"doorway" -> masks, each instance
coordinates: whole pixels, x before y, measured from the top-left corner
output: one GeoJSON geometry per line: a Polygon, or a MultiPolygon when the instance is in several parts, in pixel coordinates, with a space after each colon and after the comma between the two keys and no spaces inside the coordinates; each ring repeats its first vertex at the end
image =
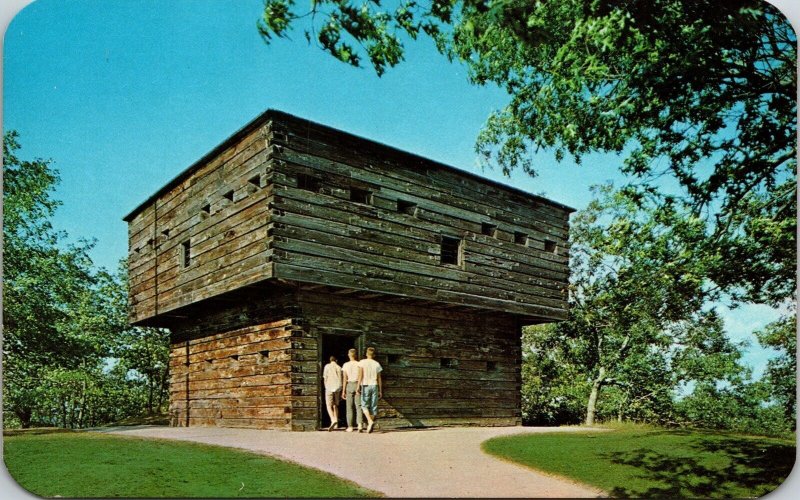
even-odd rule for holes
{"type": "MultiPolygon", "coordinates": [[[[337,360],[337,365],[341,366],[349,360],[348,355],[348,350],[352,348],[358,349],[357,344],[358,337],[350,335],[339,335],[323,334],[322,338],[320,354],[320,407],[319,411],[320,419],[320,428],[326,428],[330,425],[331,421],[326,408],[325,393],[324,384],[322,380],[322,373],[324,366],[328,364],[331,356],[335,356],[337,360]]],[[[346,427],[346,405],[344,400],[338,397],[338,423],[340,427],[346,427]]]]}

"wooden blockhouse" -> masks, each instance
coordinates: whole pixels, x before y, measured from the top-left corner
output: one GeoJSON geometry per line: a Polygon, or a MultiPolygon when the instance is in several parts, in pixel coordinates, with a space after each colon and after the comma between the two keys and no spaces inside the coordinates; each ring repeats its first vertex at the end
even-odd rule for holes
{"type": "Polygon", "coordinates": [[[345,362],[347,348],[375,346],[383,368],[385,395],[378,408],[381,427],[437,425],[520,425],[521,326],[565,319],[567,304],[569,207],[391,147],[271,109],[242,128],[123,218],[129,225],[130,323],[171,329],[170,384],[170,419],[174,426],[220,426],[312,430],[328,424],[321,386],[321,368],[332,353],[345,362]]]}

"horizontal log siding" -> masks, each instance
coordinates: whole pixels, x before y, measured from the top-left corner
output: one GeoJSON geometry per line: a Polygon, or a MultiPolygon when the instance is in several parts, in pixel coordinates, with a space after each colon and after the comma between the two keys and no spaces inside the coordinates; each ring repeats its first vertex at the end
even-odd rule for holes
{"type": "Polygon", "coordinates": [[[271,277],[270,255],[268,248],[269,205],[272,197],[270,151],[267,147],[270,131],[267,123],[250,133],[199,168],[133,218],[129,224],[130,322],[139,323],[182,307],[271,277]],[[185,269],[182,264],[182,243],[188,240],[191,244],[191,265],[185,269]],[[233,201],[224,196],[233,190],[233,201]],[[210,213],[205,213],[203,206],[210,206],[210,213]]]}
{"type": "Polygon", "coordinates": [[[315,381],[317,373],[305,374],[300,372],[306,359],[316,360],[316,344],[304,332],[290,292],[271,296],[251,297],[244,305],[232,305],[225,308],[210,308],[202,314],[183,321],[173,329],[170,360],[170,421],[173,426],[209,426],[275,429],[292,429],[294,418],[304,423],[316,417],[316,394],[299,395],[292,388],[305,379],[315,381]]]}
{"type": "Polygon", "coordinates": [[[273,124],[272,148],[273,168],[273,277],[491,309],[552,321],[566,318],[566,288],[568,276],[568,210],[464,177],[432,165],[404,164],[401,156],[388,155],[383,148],[349,143],[340,136],[312,126],[296,129],[290,119],[273,124]],[[438,262],[442,235],[463,239],[463,266],[443,265],[438,262]],[[297,188],[298,175],[312,175],[322,180],[320,194],[297,188]],[[350,202],[350,188],[368,189],[372,194],[371,205],[350,202]],[[397,212],[397,199],[418,204],[416,216],[397,212]],[[481,233],[482,222],[499,226],[496,238],[481,233]],[[514,243],[514,231],[528,234],[528,246],[514,243]],[[555,243],[557,252],[545,251],[546,240],[555,243]]]}
{"type": "MultiPolygon", "coordinates": [[[[306,329],[315,337],[328,333],[363,334],[362,345],[377,347],[377,359],[383,366],[384,399],[379,402],[378,414],[381,428],[452,425],[517,425],[521,424],[520,397],[521,330],[513,316],[501,313],[457,312],[412,305],[403,305],[307,291],[298,295],[306,329]],[[441,358],[454,359],[458,366],[451,368],[441,368],[441,358]],[[399,356],[396,363],[388,363],[389,354],[399,356]],[[496,363],[492,371],[487,370],[487,360],[496,363]]],[[[318,370],[318,364],[309,360],[303,363],[303,371],[318,370]]],[[[306,384],[303,390],[314,390],[306,384]]]]}

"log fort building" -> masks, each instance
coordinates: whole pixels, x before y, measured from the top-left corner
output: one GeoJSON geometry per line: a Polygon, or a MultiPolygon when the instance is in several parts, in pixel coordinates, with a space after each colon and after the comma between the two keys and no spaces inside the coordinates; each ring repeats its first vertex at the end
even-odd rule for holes
{"type": "Polygon", "coordinates": [[[126,216],[129,229],[130,321],[136,325],[165,327],[171,330],[170,383],[170,421],[175,426],[221,426],[311,430],[326,424],[320,372],[331,353],[343,363],[348,348],[375,345],[384,371],[384,397],[378,409],[382,428],[427,425],[520,425],[521,325],[564,320],[566,313],[569,207],[400,150],[270,109],[234,134],[126,216]]]}

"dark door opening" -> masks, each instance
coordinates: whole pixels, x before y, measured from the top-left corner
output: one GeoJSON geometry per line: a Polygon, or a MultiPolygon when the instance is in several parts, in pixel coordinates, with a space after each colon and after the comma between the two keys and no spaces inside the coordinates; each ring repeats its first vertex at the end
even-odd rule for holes
{"type": "MultiPolygon", "coordinates": [[[[326,365],[330,362],[330,356],[335,356],[340,367],[349,360],[348,355],[348,350],[352,348],[356,348],[356,343],[357,337],[353,336],[339,335],[322,335],[322,343],[320,365],[320,424],[321,428],[325,428],[330,425],[331,421],[326,408],[325,393],[324,383],[322,381],[322,371],[326,365]]],[[[340,427],[346,427],[346,406],[344,400],[338,397],[338,422],[340,427]]]]}

